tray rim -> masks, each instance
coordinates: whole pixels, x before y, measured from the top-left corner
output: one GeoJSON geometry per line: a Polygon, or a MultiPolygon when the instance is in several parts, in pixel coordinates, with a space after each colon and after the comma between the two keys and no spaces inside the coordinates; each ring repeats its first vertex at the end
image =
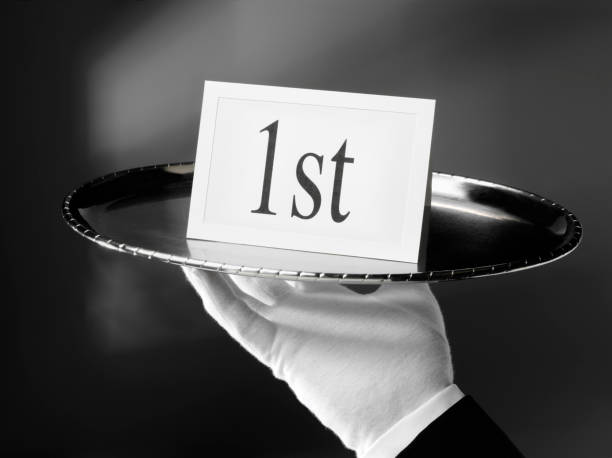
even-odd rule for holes
{"type": "Polygon", "coordinates": [[[84,238],[104,248],[135,256],[181,266],[185,266],[224,273],[291,280],[321,281],[366,284],[377,284],[393,282],[420,281],[433,282],[475,278],[516,272],[544,265],[562,258],[574,251],[579,245],[582,239],[582,225],[575,214],[556,202],[529,191],[507,185],[445,172],[432,172],[433,174],[483,185],[498,187],[520,193],[556,208],[561,211],[574,230],[573,236],[566,243],[552,251],[527,258],[522,258],[503,263],[448,270],[430,270],[416,273],[398,274],[351,274],[297,271],[229,264],[174,255],[131,245],[112,239],[97,232],[81,217],[82,223],[72,212],[80,213],[71,203],[75,195],[103,181],[130,174],[161,168],[195,165],[193,161],[158,164],[115,171],[88,181],[75,188],[64,197],[62,204],[62,217],[66,224],[84,238]]]}

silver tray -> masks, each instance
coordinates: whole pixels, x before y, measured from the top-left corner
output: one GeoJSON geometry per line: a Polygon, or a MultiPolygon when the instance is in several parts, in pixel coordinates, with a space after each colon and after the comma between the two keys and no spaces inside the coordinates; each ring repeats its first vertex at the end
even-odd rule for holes
{"type": "Polygon", "coordinates": [[[432,199],[423,262],[416,264],[205,241],[187,240],[185,235],[193,173],[193,163],[177,163],[143,167],[116,172],[96,179],[75,189],[65,197],[62,208],[63,218],[72,229],[85,238],[105,248],[147,259],[227,273],[300,280],[337,281],[345,283],[380,283],[390,281],[438,281],[471,278],[511,272],[542,265],[565,256],[578,246],[582,233],[581,225],[575,215],[557,203],[534,194],[507,186],[459,176],[434,172],[432,182],[432,199]]]}

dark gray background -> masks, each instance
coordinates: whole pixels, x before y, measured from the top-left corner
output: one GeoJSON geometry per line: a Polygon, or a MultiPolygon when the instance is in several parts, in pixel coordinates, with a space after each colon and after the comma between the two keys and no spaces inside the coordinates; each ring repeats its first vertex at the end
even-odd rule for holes
{"type": "Polygon", "coordinates": [[[515,1],[278,1],[228,2],[16,2],[16,90],[17,152],[6,148],[5,191],[2,237],[6,325],[17,368],[7,373],[16,386],[10,397],[15,411],[5,444],[16,451],[65,456],[200,456],[219,446],[238,456],[350,456],[330,432],[324,429],[265,368],[260,366],[207,317],[177,268],[105,252],[86,243],[61,223],[60,200],[75,184],[117,169],[194,158],[203,80],[208,79],[438,99],[432,155],[433,169],[505,183],[550,197],[574,211],[584,224],[584,241],[578,251],[557,263],[511,275],[435,285],[445,314],[458,384],[472,394],[527,455],[535,457],[608,457],[612,455],[612,374],[609,332],[612,316],[610,287],[610,232],[612,81],[612,11],[605,2],[515,1]]]}

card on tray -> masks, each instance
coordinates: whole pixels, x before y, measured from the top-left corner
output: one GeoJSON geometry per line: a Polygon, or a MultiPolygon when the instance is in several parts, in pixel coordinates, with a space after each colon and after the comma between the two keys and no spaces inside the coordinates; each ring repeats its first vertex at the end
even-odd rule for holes
{"type": "Polygon", "coordinates": [[[417,263],[429,180],[429,159],[435,100],[205,81],[205,86],[187,234],[189,238],[417,263]]]}

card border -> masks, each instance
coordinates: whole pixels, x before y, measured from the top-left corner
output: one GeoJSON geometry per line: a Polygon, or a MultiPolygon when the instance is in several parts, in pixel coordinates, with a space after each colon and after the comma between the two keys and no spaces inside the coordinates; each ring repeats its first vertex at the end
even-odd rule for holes
{"type": "MultiPolygon", "coordinates": [[[[206,80],[204,86],[202,108],[187,231],[187,239],[200,239],[285,249],[361,257],[415,263],[419,260],[420,243],[410,247],[409,240],[422,240],[423,221],[429,182],[429,164],[435,105],[435,100],[367,94],[220,82],[206,80]],[[414,225],[407,225],[407,220],[416,217],[404,208],[403,226],[408,229],[399,245],[380,242],[360,244],[359,255],[349,248],[355,244],[354,240],[349,241],[347,249],[342,249],[336,238],[298,234],[302,239],[299,248],[288,244],[270,242],[276,232],[251,227],[229,229],[215,224],[216,230],[194,215],[204,215],[207,199],[209,178],[219,102],[221,98],[244,99],[268,102],[316,105],[342,109],[360,109],[411,114],[416,115],[415,135],[412,152],[409,180],[414,188],[423,192],[414,198],[420,202],[419,206],[422,210],[417,217],[414,225]],[[334,242],[334,252],[318,249],[316,245],[329,245],[330,240],[334,242]],[[269,234],[267,243],[252,235],[263,232],[269,234]]],[[[283,231],[284,236],[292,233],[283,231]]]]}

